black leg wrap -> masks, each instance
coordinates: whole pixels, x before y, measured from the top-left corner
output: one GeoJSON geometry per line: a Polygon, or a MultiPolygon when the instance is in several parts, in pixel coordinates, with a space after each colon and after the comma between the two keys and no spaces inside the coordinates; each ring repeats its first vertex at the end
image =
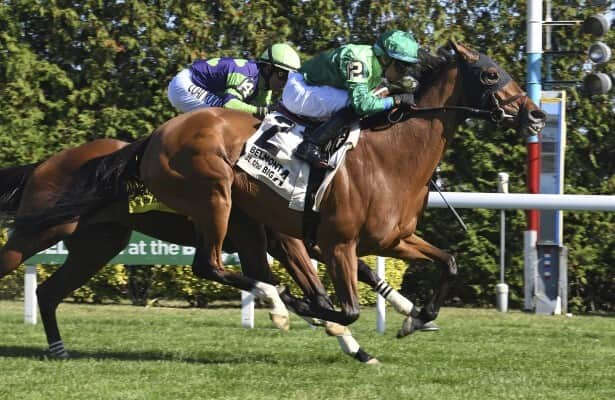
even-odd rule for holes
{"type": "Polygon", "coordinates": [[[385,298],[389,295],[393,288],[389,285],[383,280],[381,280],[376,286],[376,291],[380,294],[385,298]]]}
{"type": "Polygon", "coordinates": [[[418,317],[421,321],[426,322],[428,322],[436,319],[438,315],[438,311],[434,310],[434,305],[430,303],[421,309],[421,310],[418,317]]]}
{"type": "Polygon", "coordinates": [[[413,318],[419,318],[419,315],[420,313],[417,307],[413,307],[410,313],[410,316],[413,318]]]}
{"type": "Polygon", "coordinates": [[[361,348],[359,348],[359,349],[355,355],[354,354],[354,358],[363,363],[367,362],[373,359],[373,357],[366,352],[361,348]]]}

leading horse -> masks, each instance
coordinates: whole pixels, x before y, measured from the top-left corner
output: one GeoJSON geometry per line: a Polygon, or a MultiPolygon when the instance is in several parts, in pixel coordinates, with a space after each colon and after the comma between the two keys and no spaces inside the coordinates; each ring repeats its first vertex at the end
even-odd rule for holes
{"type": "MultiPolygon", "coordinates": [[[[40,285],[37,292],[41,317],[50,349],[50,356],[67,357],[59,330],[56,315],[58,305],[70,292],[83,285],[113,257],[126,246],[131,231],[136,230],[160,239],[193,247],[196,241],[191,221],[182,215],[160,211],[150,211],[143,213],[128,213],[128,198],[123,198],[78,221],[61,222],[40,231],[16,228],[11,234],[6,244],[0,250],[0,279],[11,272],[32,255],[64,239],[68,252],[66,263],[40,285]]],[[[43,208],[69,185],[74,173],[89,160],[106,155],[127,146],[129,143],[113,139],[98,139],[73,148],[68,148],[39,163],[0,169],[0,214],[8,220],[20,214],[43,208]]],[[[324,287],[312,269],[309,255],[301,241],[273,232],[267,232],[267,252],[275,257],[285,267],[305,295],[305,300],[296,299],[286,292],[281,293],[283,301],[301,316],[318,317],[318,311],[323,308],[332,308],[324,287]]],[[[242,262],[242,271],[249,277],[269,283],[277,283],[268,267],[264,248],[253,248],[254,236],[263,234],[262,229],[250,230],[240,222],[245,218],[240,210],[235,210],[235,217],[231,218],[229,235],[233,246],[239,251],[242,262]]],[[[405,315],[410,303],[376,275],[366,264],[359,260],[360,279],[385,296],[399,312],[405,315]]],[[[420,323],[409,330],[400,329],[400,337],[425,327],[420,323]]],[[[426,258],[417,247],[417,256],[422,259],[426,258]]]]}
{"type": "MultiPolygon", "coordinates": [[[[527,96],[502,68],[488,57],[464,45],[451,42],[443,57],[424,71],[417,99],[418,110],[399,110],[394,116],[398,122],[383,130],[362,129],[357,147],[348,154],[322,199],[320,210],[320,223],[316,232],[316,244],[333,282],[342,310],[329,310],[324,318],[347,326],[359,317],[357,283],[357,256],[374,254],[408,260],[412,258],[417,238],[414,233],[427,199],[429,180],[460,123],[469,116],[483,117],[534,134],[543,127],[546,116],[527,96]]],[[[199,243],[194,263],[207,277],[245,290],[262,287],[259,283],[230,273],[223,268],[221,255],[232,204],[236,204],[251,217],[275,230],[302,239],[303,212],[292,210],[266,186],[254,180],[235,166],[246,141],[254,131],[254,121],[249,115],[222,109],[207,109],[181,115],[168,121],[148,136],[108,156],[94,160],[81,170],[77,186],[42,213],[22,216],[15,221],[17,226],[43,226],[96,210],[121,195],[126,181],[140,181],[166,205],[191,218],[195,225],[199,243]]],[[[451,257],[444,269],[442,284],[418,317],[426,321],[435,319],[457,269],[451,257]]]]}

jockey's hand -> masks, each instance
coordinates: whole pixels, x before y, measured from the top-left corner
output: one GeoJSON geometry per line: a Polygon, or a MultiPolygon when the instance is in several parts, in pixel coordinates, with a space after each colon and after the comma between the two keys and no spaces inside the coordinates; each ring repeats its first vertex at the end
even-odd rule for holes
{"type": "Polygon", "coordinates": [[[271,112],[272,110],[272,106],[270,105],[266,106],[259,106],[257,107],[257,111],[253,114],[255,117],[261,120],[263,120],[267,114],[271,112]]]}
{"type": "Polygon", "coordinates": [[[388,87],[384,86],[380,86],[380,87],[375,88],[372,93],[376,96],[382,98],[384,98],[390,96],[390,92],[388,87]]]}
{"type": "Polygon", "coordinates": [[[416,106],[414,98],[414,95],[410,93],[403,93],[399,94],[396,94],[392,96],[394,101],[395,106],[402,106],[414,107],[416,106]]]}

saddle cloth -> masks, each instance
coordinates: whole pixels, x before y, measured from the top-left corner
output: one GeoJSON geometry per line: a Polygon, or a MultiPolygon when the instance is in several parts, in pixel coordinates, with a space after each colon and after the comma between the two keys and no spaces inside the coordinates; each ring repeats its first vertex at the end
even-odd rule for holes
{"type": "MultiPolygon", "coordinates": [[[[254,178],[264,183],[287,201],[290,209],[304,212],[307,187],[309,181],[310,167],[306,162],[292,157],[295,149],[303,139],[304,126],[292,121],[281,113],[274,112],[266,116],[258,130],[248,140],[244,150],[238,161],[237,166],[254,178]]],[[[322,183],[316,192],[313,210],[318,211],[325,191],[343,162],[348,151],[356,146],[360,133],[359,124],[354,124],[348,133],[340,136],[338,140],[328,146],[334,151],[329,162],[334,168],[326,173],[322,183]]]]}

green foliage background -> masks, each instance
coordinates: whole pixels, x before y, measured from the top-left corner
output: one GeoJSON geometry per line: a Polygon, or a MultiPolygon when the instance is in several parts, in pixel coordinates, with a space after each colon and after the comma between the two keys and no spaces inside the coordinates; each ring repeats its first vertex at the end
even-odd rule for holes
{"type": "MultiPolygon", "coordinates": [[[[526,1],[405,1],[375,2],[367,0],[222,0],[199,2],[160,0],[139,1],[89,0],[78,2],[59,0],[7,0],[0,2],[0,168],[40,160],[64,148],[103,136],[132,140],[148,133],[176,113],[166,99],[166,86],[173,75],[196,58],[224,55],[254,57],[271,42],[290,41],[300,50],[304,58],[319,51],[347,42],[371,43],[379,32],[389,28],[411,29],[423,44],[434,49],[450,39],[460,40],[491,55],[523,86],[525,77],[526,1]]],[[[454,292],[455,302],[485,306],[492,303],[499,270],[499,212],[486,210],[460,211],[471,229],[465,234],[446,210],[428,210],[419,227],[424,238],[456,255],[462,273],[454,292]]],[[[614,194],[615,145],[612,95],[588,99],[573,86],[568,88],[565,193],[614,194]]],[[[498,171],[511,173],[510,192],[525,192],[525,143],[516,133],[476,122],[462,127],[445,156],[439,173],[447,191],[494,191],[498,171]]],[[[611,310],[615,307],[615,240],[612,234],[615,223],[613,213],[565,213],[564,243],[569,249],[570,300],[574,311],[611,310]]],[[[518,306],[522,294],[523,268],[522,252],[525,221],[523,212],[508,212],[507,281],[511,286],[513,306],[518,306]]],[[[585,55],[553,58],[553,79],[578,81],[584,75],[585,55]]],[[[588,1],[553,1],[554,20],[582,19],[598,10],[588,1]]],[[[554,28],[554,50],[577,50],[584,52],[591,40],[580,35],[577,28],[554,28]]],[[[434,273],[433,269],[411,264],[405,286],[421,294],[434,273]]],[[[613,33],[604,40],[613,45],[613,33]]]]}

